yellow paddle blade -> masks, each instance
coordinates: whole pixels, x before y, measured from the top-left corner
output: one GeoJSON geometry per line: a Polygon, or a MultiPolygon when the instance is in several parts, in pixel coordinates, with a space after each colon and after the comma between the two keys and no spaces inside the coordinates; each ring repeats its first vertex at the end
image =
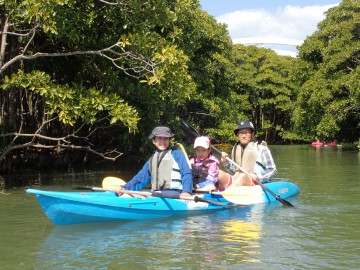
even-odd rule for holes
{"type": "Polygon", "coordinates": [[[126,182],[120,178],[114,177],[108,176],[110,177],[105,177],[102,182],[102,187],[108,189],[113,189],[117,188],[122,185],[126,184],[126,182]]]}
{"type": "Polygon", "coordinates": [[[259,203],[263,203],[264,201],[264,193],[261,187],[257,185],[253,186],[231,186],[227,189],[225,191],[218,193],[220,194],[227,200],[230,202],[237,204],[244,205],[249,205],[259,203]]]}

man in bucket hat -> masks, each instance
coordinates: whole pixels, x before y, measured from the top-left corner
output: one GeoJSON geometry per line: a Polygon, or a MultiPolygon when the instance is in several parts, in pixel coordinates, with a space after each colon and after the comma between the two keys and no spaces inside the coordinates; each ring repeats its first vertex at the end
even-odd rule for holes
{"type": "Polygon", "coordinates": [[[234,134],[238,137],[238,142],[232,147],[231,158],[235,162],[251,175],[251,179],[247,174],[243,173],[233,165],[226,161],[226,157],[229,155],[225,152],[222,152],[221,162],[229,173],[219,170],[219,176],[218,181],[219,185],[219,189],[223,190],[227,188],[232,184],[239,186],[246,186],[255,185],[255,181],[252,180],[252,178],[262,182],[268,182],[275,176],[277,172],[275,164],[270,151],[265,142],[253,141],[256,131],[252,122],[245,120],[240,122],[234,130],[234,134]]]}
{"type": "Polygon", "coordinates": [[[164,126],[156,126],[148,137],[152,142],[156,148],[156,150],[140,171],[127,183],[123,186],[121,186],[116,190],[119,195],[122,189],[131,190],[139,190],[150,183],[151,185],[151,190],[159,190],[172,189],[181,191],[181,196],[190,196],[192,192],[192,173],[185,156],[182,151],[170,147],[170,140],[174,135],[168,127],[164,126]]]}
{"type": "Polygon", "coordinates": [[[155,127],[149,137],[149,140],[151,140],[155,138],[156,136],[159,137],[171,138],[175,135],[171,132],[170,128],[163,126],[157,126],[159,127],[155,127]]]}

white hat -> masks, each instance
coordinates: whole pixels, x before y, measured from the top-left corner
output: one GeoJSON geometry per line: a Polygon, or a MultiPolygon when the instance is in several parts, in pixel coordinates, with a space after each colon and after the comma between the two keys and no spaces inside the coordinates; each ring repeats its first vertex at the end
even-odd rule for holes
{"type": "Polygon", "coordinates": [[[198,147],[199,146],[204,147],[202,148],[208,149],[210,147],[211,143],[209,138],[204,136],[199,136],[201,137],[197,137],[194,143],[194,148],[198,147]]]}

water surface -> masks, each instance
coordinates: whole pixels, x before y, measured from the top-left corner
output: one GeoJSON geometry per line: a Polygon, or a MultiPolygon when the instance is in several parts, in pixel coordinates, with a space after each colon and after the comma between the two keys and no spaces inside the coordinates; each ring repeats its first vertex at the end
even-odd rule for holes
{"type": "MultiPolygon", "coordinates": [[[[360,264],[360,213],[359,209],[360,175],[359,171],[360,153],[328,147],[316,148],[309,146],[270,146],[279,171],[278,177],[282,180],[293,182],[301,188],[301,194],[290,200],[295,206],[294,208],[282,206],[279,202],[237,209],[229,209],[204,215],[154,220],[96,224],[76,225],[56,227],[45,217],[34,196],[26,194],[23,187],[0,192],[0,243],[1,269],[247,269],[357,269],[360,264]]],[[[97,171],[80,174],[60,174],[36,177],[36,181],[29,175],[28,183],[36,183],[36,188],[70,190],[73,186],[83,184],[100,185],[102,177],[109,175],[119,176],[128,180],[134,172],[124,171],[97,171]]]]}

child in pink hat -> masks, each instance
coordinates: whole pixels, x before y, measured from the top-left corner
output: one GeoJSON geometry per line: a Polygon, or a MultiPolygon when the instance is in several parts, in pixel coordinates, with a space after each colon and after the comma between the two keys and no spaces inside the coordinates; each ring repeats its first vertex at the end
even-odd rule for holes
{"type": "Polygon", "coordinates": [[[207,191],[216,190],[215,185],[218,181],[219,167],[219,162],[217,158],[211,154],[211,143],[209,137],[200,136],[202,137],[197,137],[194,143],[195,155],[194,157],[190,159],[190,163],[192,171],[193,179],[193,183],[195,190],[202,191],[207,191]]]}

